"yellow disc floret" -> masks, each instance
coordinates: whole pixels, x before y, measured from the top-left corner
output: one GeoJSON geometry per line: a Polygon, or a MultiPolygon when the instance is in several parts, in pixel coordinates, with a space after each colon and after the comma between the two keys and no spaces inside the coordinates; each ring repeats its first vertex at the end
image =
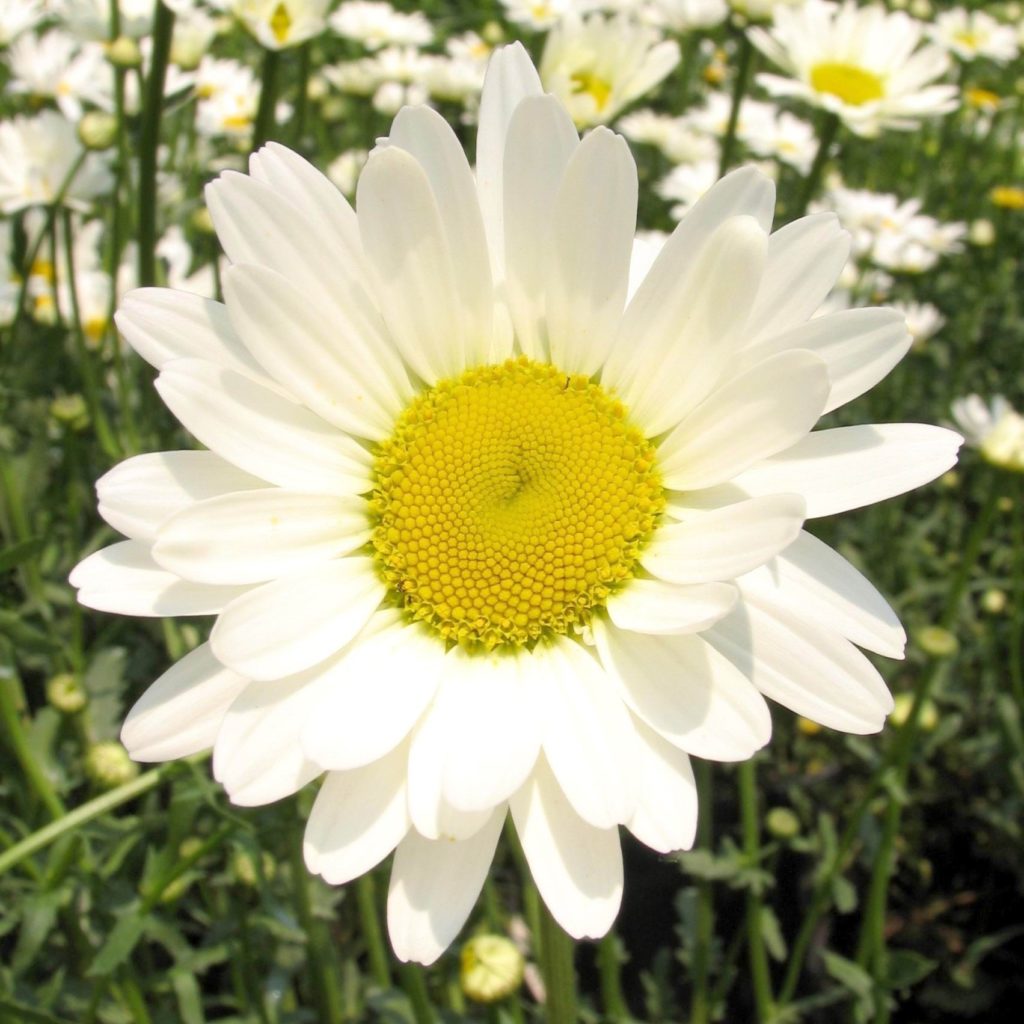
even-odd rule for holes
{"type": "Polygon", "coordinates": [[[380,446],[375,460],[376,485],[370,504],[377,524],[372,541],[382,576],[406,610],[450,641],[469,647],[527,644],[545,635],[563,634],[582,627],[613,590],[632,576],[640,551],[652,533],[665,501],[652,446],[628,421],[622,405],[591,380],[522,358],[473,370],[440,383],[415,399],[400,416],[391,437],[380,446]]]}
{"type": "Polygon", "coordinates": [[[876,73],[856,65],[839,62],[822,62],[812,68],[810,74],[811,85],[818,92],[830,94],[847,104],[857,106],[881,99],[885,96],[885,84],[882,78],[876,73]]]}

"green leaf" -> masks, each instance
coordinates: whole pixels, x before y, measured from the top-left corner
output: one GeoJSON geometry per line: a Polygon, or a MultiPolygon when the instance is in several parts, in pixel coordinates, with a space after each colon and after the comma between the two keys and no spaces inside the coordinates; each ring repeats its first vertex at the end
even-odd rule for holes
{"type": "Polygon", "coordinates": [[[889,950],[886,960],[886,986],[893,990],[908,988],[919,982],[933,971],[939,963],[911,949],[889,950]]]}
{"type": "Polygon", "coordinates": [[[870,999],[873,991],[873,980],[867,972],[854,962],[827,950],[824,954],[824,961],[827,973],[855,995],[859,999],[870,999]]]}
{"type": "Polygon", "coordinates": [[[88,977],[101,977],[111,972],[128,958],[141,937],[145,928],[146,918],[139,913],[135,906],[119,919],[96,956],[87,973],[88,977]]]}
{"type": "Polygon", "coordinates": [[[762,906],[760,917],[760,929],[763,940],[770,955],[777,961],[784,961],[787,955],[787,946],[777,916],[769,906],[762,906]]]}
{"type": "Polygon", "coordinates": [[[0,573],[6,572],[31,559],[41,550],[44,542],[41,537],[34,537],[7,547],[0,551],[0,573]]]}

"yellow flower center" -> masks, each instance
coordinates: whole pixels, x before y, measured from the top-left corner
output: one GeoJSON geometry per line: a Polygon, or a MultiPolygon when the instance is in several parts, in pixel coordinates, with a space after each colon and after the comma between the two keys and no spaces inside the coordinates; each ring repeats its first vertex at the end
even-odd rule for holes
{"type": "Polygon", "coordinates": [[[279,44],[283,44],[288,39],[291,27],[293,22],[285,4],[281,1],[276,7],[272,13],[269,24],[275,38],[279,44]]]}
{"type": "Polygon", "coordinates": [[[607,105],[612,91],[611,83],[591,72],[581,71],[572,75],[573,89],[574,94],[586,93],[593,98],[598,112],[603,111],[607,105]]]}
{"type": "Polygon", "coordinates": [[[884,97],[885,91],[883,79],[875,73],[855,65],[839,62],[824,62],[816,65],[811,69],[810,80],[812,87],[817,91],[835,96],[847,105],[859,106],[884,97]]]}
{"type": "Polygon", "coordinates": [[[653,532],[665,501],[652,446],[628,421],[622,405],[589,379],[522,358],[471,370],[443,382],[416,398],[399,417],[392,436],[379,447],[375,462],[376,484],[370,503],[376,524],[372,541],[381,574],[408,613],[434,628],[445,640],[469,647],[527,644],[543,636],[565,634],[583,627],[616,587],[632,576],[640,551],[653,532]]]}
{"type": "Polygon", "coordinates": [[[1024,188],[1013,186],[995,186],[990,193],[991,201],[996,205],[1003,208],[1015,210],[1024,209],[1024,188]]]}

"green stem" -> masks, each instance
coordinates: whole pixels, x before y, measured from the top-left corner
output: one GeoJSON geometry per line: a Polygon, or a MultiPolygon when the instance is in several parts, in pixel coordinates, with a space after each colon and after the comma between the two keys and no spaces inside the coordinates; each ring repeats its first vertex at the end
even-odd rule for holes
{"type": "Polygon", "coordinates": [[[743,99],[748,87],[753,61],[754,49],[746,34],[741,32],[739,36],[736,74],[734,79],[729,118],[722,142],[718,172],[718,178],[722,177],[731,167],[735,154],[737,128],[743,99]]]}
{"type": "Polygon", "coordinates": [[[1024,482],[1018,478],[1014,496],[1012,545],[1013,549],[1011,576],[1013,583],[1009,629],[1009,673],[1014,699],[1018,708],[1024,712],[1024,643],[1024,482]]]}
{"type": "Polygon", "coordinates": [[[794,218],[803,216],[809,204],[816,194],[822,179],[839,126],[838,116],[833,113],[824,113],[819,124],[818,135],[818,147],[812,165],[804,183],[793,213],[794,218]]]}
{"type": "Polygon", "coordinates": [[[399,969],[401,984],[409,999],[416,1024],[434,1024],[435,1016],[430,1003],[425,982],[423,969],[416,964],[404,963],[399,969]]]}
{"type": "Polygon", "coordinates": [[[546,990],[546,1019],[549,1024],[577,1024],[577,1004],[573,941],[555,920],[545,904],[541,900],[541,939],[540,962],[546,990]]]}
{"type": "Polygon", "coordinates": [[[293,139],[295,147],[301,150],[303,137],[305,133],[307,115],[309,104],[308,89],[311,63],[310,52],[310,44],[307,40],[299,49],[299,68],[295,110],[292,120],[294,134],[293,139]]]}
{"type": "MultiPolygon", "coordinates": [[[[690,1013],[690,1024],[706,1024],[710,1021],[712,1008],[709,985],[711,950],[714,933],[714,909],[711,883],[706,879],[702,878],[697,881],[696,907],[692,964],[692,991],[690,1013]]],[[[700,812],[697,837],[697,848],[711,852],[714,840],[712,804],[712,778],[710,764],[702,759],[694,759],[694,768],[700,812]]]]}
{"type": "Polygon", "coordinates": [[[631,1016],[622,991],[621,981],[622,945],[614,931],[610,931],[598,945],[598,961],[604,1016],[607,1021],[622,1022],[630,1020],[631,1016]]]}
{"type": "MultiPolygon", "coordinates": [[[[183,762],[170,762],[139,776],[135,779],[81,805],[45,827],[31,834],[0,854],[0,876],[25,858],[44,848],[65,834],[81,827],[91,821],[155,788],[163,782],[183,762]]],[[[185,763],[199,763],[206,755],[188,758],[185,763]]]]}
{"type": "Polygon", "coordinates": [[[264,53],[262,67],[260,97],[253,132],[251,147],[253,151],[259,149],[270,137],[274,129],[274,116],[279,86],[280,52],[267,49],[264,53]]]}
{"type": "Polygon", "coordinates": [[[165,81],[172,39],[175,14],[158,0],[155,11],[150,69],[145,85],[145,98],[140,138],[138,203],[139,287],[156,285],[157,187],[157,154],[160,138],[160,125],[163,111],[165,81]]]}
{"type": "Polygon", "coordinates": [[[361,927],[370,963],[371,974],[375,983],[382,989],[388,989],[392,983],[388,954],[384,942],[377,909],[374,880],[372,873],[365,873],[356,882],[356,894],[361,927]]]}
{"type": "MultiPolygon", "coordinates": [[[[753,886],[747,890],[746,903],[746,918],[747,942],[750,970],[758,1021],[762,1024],[771,1020],[774,1014],[770,967],[761,928],[763,909],[761,893],[753,886]]],[[[753,760],[747,760],[739,765],[737,770],[741,815],[743,847],[748,867],[753,868],[759,863],[761,854],[755,767],[753,760]]]]}

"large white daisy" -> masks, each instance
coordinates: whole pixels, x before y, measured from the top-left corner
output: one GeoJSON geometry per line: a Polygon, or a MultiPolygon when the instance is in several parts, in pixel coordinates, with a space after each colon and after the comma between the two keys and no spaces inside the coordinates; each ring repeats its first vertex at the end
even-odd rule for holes
{"type": "Polygon", "coordinates": [[[874,385],[911,342],[898,313],[864,308],[810,320],[844,266],[850,241],[831,214],[811,215],[772,234],[773,183],[751,169],[730,174],[691,210],[653,262],[631,261],[637,201],[636,167],[623,139],[603,127],[580,139],[566,110],[543,90],[524,50],[513,45],[493,57],[482,101],[475,177],[450,127],[429,108],[404,109],[361,173],[354,212],[330,182],[294,153],[273,144],[252,157],[249,176],[229,172],[209,188],[208,203],[231,266],[224,275],[226,305],[159,288],[132,292],[117,317],[126,339],[161,372],[156,386],[168,407],[208,450],[140,455],[113,469],[98,485],[101,514],[130,539],[89,556],[72,574],[84,605],[132,615],[217,615],[210,639],[157,680],[130,712],[122,737],[135,759],[163,761],[213,747],[214,773],[238,805],[276,801],[326,773],[306,831],[306,863],[331,883],[348,882],[395,851],[387,908],[397,956],[431,963],[459,931],[478,895],[509,808],[542,898],[574,937],[603,935],[617,913],[623,884],[619,825],[659,852],[689,847],[698,814],[689,755],[727,761],[748,758],[770,738],[769,698],[827,725],[859,734],[879,730],[892,703],[881,677],[857,646],[899,658],[905,635],[885,601],[849,563],[802,529],[805,520],[878,501],[928,481],[952,465],[961,438],[933,425],[901,424],[810,431],[819,417],[874,385]]]}

